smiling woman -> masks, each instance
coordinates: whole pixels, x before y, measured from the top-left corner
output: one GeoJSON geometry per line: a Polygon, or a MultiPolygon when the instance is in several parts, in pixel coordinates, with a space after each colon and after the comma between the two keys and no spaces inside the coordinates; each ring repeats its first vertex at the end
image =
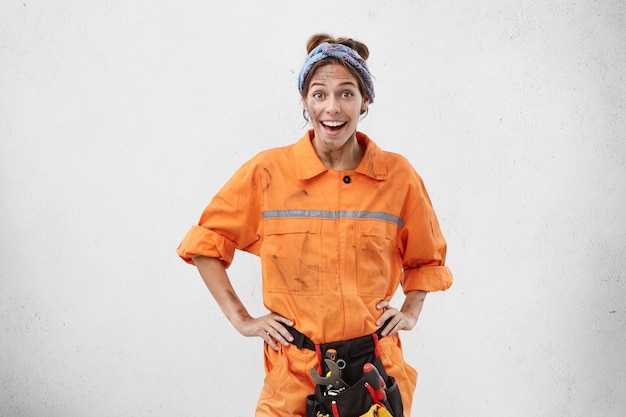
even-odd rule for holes
{"type": "Polygon", "coordinates": [[[356,130],[360,115],[366,113],[368,106],[374,99],[374,90],[371,76],[365,61],[369,55],[369,50],[363,43],[347,38],[333,39],[326,34],[312,36],[307,44],[308,56],[299,76],[299,90],[302,96],[305,117],[312,125],[315,133],[312,143],[321,161],[330,169],[343,170],[351,170],[357,167],[363,156],[364,149],[356,139],[356,130]]]}
{"type": "Polygon", "coordinates": [[[369,52],[363,43],[347,38],[334,39],[327,35],[313,35],[307,45],[308,55],[297,80],[304,111],[312,126],[295,144],[262,152],[244,164],[212,200],[178,247],[179,256],[198,267],[200,274],[223,312],[242,335],[263,338],[266,376],[255,416],[361,416],[372,406],[384,406],[395,417],[409,416],[418,373],[403,358],[399,332],[415,328],[427,292],[447,289],[452,284],[452,274],[445,265],[447,247],[422,180],[405,157],[381,150],[370,138],[357,130],[359,121],[374,99],[374,87],[366,62],[369,52]],[[226,271],[237,249],[259,255],[262,267],[263,302],[269,313],[253,319],[237,295],[226,271]],[[389,305],[400,284],[407,298],[399,309],[389,305]]]}

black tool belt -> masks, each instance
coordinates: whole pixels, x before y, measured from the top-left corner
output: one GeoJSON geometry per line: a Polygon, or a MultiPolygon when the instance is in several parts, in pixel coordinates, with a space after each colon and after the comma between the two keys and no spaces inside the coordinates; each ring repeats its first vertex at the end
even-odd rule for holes
{"type": "Polygon", "coordinates": [[[380,358],[378,343],[383,326],[373,334],[353,339],[316,345],[311,339],[294,328],[285,326],[294,338],[292,344],[301,349],[309,349],[317,353],[319,367],[311,369],[311,376],[316,384],[315,392],[307,397],[307,417],[358,417],[365,413],[375,404],[385,407],[393,416],[403,417],[402,400],[395,379],[387,374],[380,358]]]}

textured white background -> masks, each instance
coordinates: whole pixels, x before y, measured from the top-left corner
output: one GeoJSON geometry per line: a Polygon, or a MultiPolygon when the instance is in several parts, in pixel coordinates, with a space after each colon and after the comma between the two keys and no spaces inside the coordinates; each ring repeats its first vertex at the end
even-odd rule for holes
{"type": "MultiPolygon", "coordinates": [[[[449,244],[449,263],[457,280],[448,292],[430,295],[416,330],[403,334],[407,359],[421,372],[413,409],[415,416],[620,417],[626,414],[626,82],[626,7],[623,1],[309,1],[1,0],[0,5],[0,414],[4,416],[204,416],[208,415],[251,416],[263,381],[261,340],[242,338],[222,316],[194,269],[176,258],[174,250],[210,198],[240,164],[262,149],[295,142],[305,129],[296,83],[308,36],[319,31],[352,36],[369,44],[377,98],[360,127],[384,148],[405,154],[424,177],[449,244]]],[[[241,253],[230,271],[236,286],[252,313],[263,315],[258,260],[241,253]]]]}

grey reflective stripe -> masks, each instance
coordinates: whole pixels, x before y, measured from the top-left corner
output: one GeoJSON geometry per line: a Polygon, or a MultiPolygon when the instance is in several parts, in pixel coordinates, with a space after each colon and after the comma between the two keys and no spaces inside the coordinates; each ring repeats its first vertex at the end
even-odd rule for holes
{"type": "Polygon", "coordinates": [[[308,218],[328,219],[337,220],[344,218],[359,219],[368,219],[381,220],[395,224],[400,227],[404,226],[404,221],[398,217],[389,213],[379,212],[357,211],[334,211],[312,210],[273,210],[269,211],[263,211],[263,219],[308,218]]]}

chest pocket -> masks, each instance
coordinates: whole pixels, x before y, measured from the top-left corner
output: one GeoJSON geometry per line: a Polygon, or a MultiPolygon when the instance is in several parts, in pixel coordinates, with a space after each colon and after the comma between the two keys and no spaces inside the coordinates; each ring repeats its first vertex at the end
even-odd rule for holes
{"type": "Polygon", "coordinates": [[[294,295],[322,295],[321,268],[321,256],[322,252],[320,231],[321,227],[320,221],[308,219],[289,220],[273,219],[266,221],[264,227],[265,233],[263,246],[261,253],[264,285],[270,293],[288,293],[294,295]]]}
{"type": "Polygon", "coordinates": [[[378,221],[359,221],[359,228],[357,246],[357,290],[359,295],[363,297],[373,297],[382,298],[387,294],[390,284],[395,263],[400,262],[395,245],[397,226],[390,223],[378,221]]]}

